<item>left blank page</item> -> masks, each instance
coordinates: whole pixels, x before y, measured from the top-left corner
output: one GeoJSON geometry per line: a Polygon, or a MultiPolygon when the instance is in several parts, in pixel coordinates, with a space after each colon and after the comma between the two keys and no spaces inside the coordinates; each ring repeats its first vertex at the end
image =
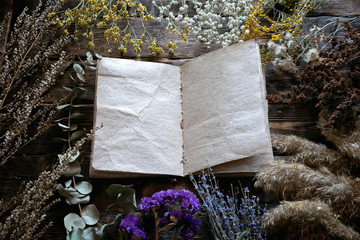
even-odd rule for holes
{"type": "Polygon", "coordinates": [[[111,58],[103,58],[98,64],[95,103],[95,126],[104,125],[101,129],[97,130],[93,141],[90,171],[90,177],[129,177],[143,174],[166,175],[183,175],[183,164],[181,163],[183,151],[182,147],[181,112],[180,68],[166,64],[145,62],[111,58]]]}

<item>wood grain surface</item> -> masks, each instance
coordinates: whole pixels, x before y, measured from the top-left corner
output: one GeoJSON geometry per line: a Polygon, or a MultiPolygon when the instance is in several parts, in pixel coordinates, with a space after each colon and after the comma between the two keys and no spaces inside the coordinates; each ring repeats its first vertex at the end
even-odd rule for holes
{"type": "MultiPolygon", "coordinates": [[[[0,199],[6,200],[15,194],[21,182],[36,178],[40,172],[48,168],[56,159],[56,155],[62,152],[63,148],[62,144],[51,143],[51,138],[63,134],[58,128],[53,127],[46,133],[20,151],[14,159],[4,166],[0,166],[0,199]]],[[[96,204],[102,215],[102,221],[106,222],[111,217],[116,215],[118,209],[109,206],[115,201],[106,195],[105,190],[112,183],[133,184],[137,194],[137,200],[144,196],[151,196],[154,192],[171,188],[183,188],[192,189],[192,185],[187,178],[173,177],[145,178],[119,179],[92,179],[88,178],[89,159],[91,148],[90,143],[86,143],[83,149],[85,153],[85,160],[82,166],[82,175],[93,184],[94,188],[90,202],[96,204]]],[[[316,126],[317,112],[312,106],[302,105],[269,104],[269,111],[270,131],[275,132],[293,134],[306,137],[313,141],[322,142],[326,141],[316,126]]],[[[220,47],[214,44],[209,48],[197,40],[193,35],[189,35],[189,40],[185,42],[177,36],[174,36],[164,33],[159,42],[164,46],[170,40],[174,40],[178,46],[173,56],[166,53],[155,57],[149,57],[146,52],[141,53],[143,61],[151,61],[167,63],[175,65],[182,65],[190,59],[220,47]]],[[[360,16],[360,0],[329,0],[328,4],[315,12],[311,12],[304,23],[306,29],[314,24],[322,25],[341,16],[340,21],[356,16],[360,16]]],[[[63,225],[63,219],[66,214],[78,211],[77,206],[69,206],[63,200],[49,211],[49,219],[53,221],[55,225],[45,234],[44,239],[65,239],[65,229],[63,225]]],[[[76,101],[86,106],[80,111],[86,114],[86,118],[79,121],[79,129],[91,130],[93,123],[93,112],[95,81],[95,73],[88,72],[85,87],[88,91],[76,101]]],[[[271,94],[290,91],[294,80],[291,76],[277,73],[270,67],[266,65],[266,82],[267,92],[271,94]]],[[[231,181],[235,184],[239,180],[262,198],[262,203],[277,204],[277,199],[271,196],[266,196],[259,190],[253,188],[254,178],[220,178],[220,184],[225,190],[231,181]]],[[[62,96],[66,93],[62,86],[68,84],[64,75],[49,92],[47,103],[62,96]]],[[[26,5],[33,10],[38,0],[13,0],[13,17],[17,16],[26,5]]],[[[67,50],[84,58],[85,53],[83,45],[87,41],[80,41],[67,47],[67,50]]],[[[195,239],[211,239],[209,230],[203,217],[204,222],[201,226],[201,230],[195,239]]],[[[102,34],[98,31],[95,35],[95,45],[100,47],[109,48],[104,39],[102,34]]],[[[148,30],[154,32],[160,29],[165,29],[165,22],[161,22],[156,25],[147,25],[148,30]]],[[[105,52],[100,54],[105,56],[120,57],[119,52],[115,51],[111,54],[105,52]]],[[[0,7],[0,17],[3,17],[6,10],[3,0],[0,7]]],[[[69,0],[68,7],[76,4],[77,0],[69,0]]],[[[356,21],[353,26],[360,30],[360,21],[356,21]]],[[[131,51],[125,58],[134,58],[136,57],[131,51]]],[[[130,19],[136,26],[140,19],[130,19]]],[[[145,0],[145,5],[151,6],[149,0],[145,0]]],[[[135,32],[140,32],[141,28],[135,28],[135,32]]],[[[150,8],[150,12],[156,13],[154,9],[150,8]]],[[[10,3],[10,0],[5,0],[5,3],[10,3]]],[[[64,178],[59,180],[64,183],[64,178]]],[[[167,235],[162,237],[167,240],[167,235]]]]}

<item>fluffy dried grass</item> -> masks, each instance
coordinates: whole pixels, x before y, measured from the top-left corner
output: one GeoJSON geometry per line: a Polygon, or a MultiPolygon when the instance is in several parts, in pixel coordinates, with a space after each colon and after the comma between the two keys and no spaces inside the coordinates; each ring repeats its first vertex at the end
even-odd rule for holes
{"type": "Polygon", "coordinates": [[[293,240],[300,239],[314,239],[318,240],[339,239],[360,239],[360,235],[351,228],[343,224],[342,222],[335,218],[328,205],[320,201],[314,201],[304,200],[294,202],[284,201],[281,205],[276,208],[271,210],[266,216],[263,221],[264,228],[265,228],[272,239],[289,239],[293,240]]]}

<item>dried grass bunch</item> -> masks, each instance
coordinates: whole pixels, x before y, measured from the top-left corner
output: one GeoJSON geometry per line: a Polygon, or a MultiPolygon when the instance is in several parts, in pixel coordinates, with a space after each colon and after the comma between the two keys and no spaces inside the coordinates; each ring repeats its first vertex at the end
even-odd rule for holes
{"type": "Polygon", "coordinates": [[[270,102],[279,102],[296,104],[299,103],[309,103],[313,104],[320,110],[327,110],[329,113],[326,119],[325,127],[342,127],[340,126],[353,127],[359,113],[360,93],[358,82],[360,78],[360,33],[353,29],[349,23],[345,21],[344,26],[347,32],[344,37],[339,40],[335,36],[331,42],[331,48],[320,52],[313,52],[313,56],[308,56],[311,60],[311,64],[307,64],[305,68],[299,72],[297,77],[299,84],[293,87],[293,93],[284,95],[269,95],[270,102]]]}
{"type": "Polygon", "coordinates": [[[264,172],[257,175],[256,187],[262,187],[265,192],[275,194],[286,201],[276,208],[268,212],[264,220],[264,227],[267,232],[276,239],[360,239],[359,229],[360,215],[360,173],[359,136],[360,128],[350,131],[326,128],[325,113],[322,113],[319,123],[322,132],[334,145],[335,149],[295,136],[272,134],[272,144],[279,152],[291,155],[289,162],[277,162],[264,172]]]}
{"type": "Polygon", "coordinates": [[[91,138],[92,134],[88,134],[76,143],[73,148],[68,148],[67,151],[63,154],[62,161],[57,162],[50,170],[43,171],[36,180],[28,182],[22,186],[14,197],[8,201],[0,201],[0,217],[5,220],[0,223],[0,239],[34,240],[42,237],[45,232],[52,224],[52,222],[44,223],[47,216],[46,213],[52,205],[60,201],[60,199],[50,200],[57,188],[57,181],[63,173],[67,170],[68,164],[71,160],[81,148],[85,142],[91,138]]]}
{"type": "MultiPolygon", "coordinates": [[[[44,105],[45,94],[48,89],[53,86],[58,75],[63,72],[70,63],[69,59],[62,50],[72,39],[68,36],[56,36],[56,30],[50,26],[50,22],[47,17],[50,12],[57,11],[61,6],[61,0],[50,0],[44,5],[40,2],[36,9],[29,15],[26,8],[17,19],[5,45],[5,53],[1,54],[0,71],[0,165],[2,165],[20,149],[45,131],[56,113],[55,108],[58,102],[51,104],[44,105]],[[55,55],[60,55],[57,61],[51,63],[48,58],[55,55]],[[40,75],[37,79],[30,77],[40,75]]],[[[8,34],[5,27],[9,19],[5,19],[2,23],[0,29],[0,35],[8,34]]]]}
{"type": "MultiPolygon", "coordinates": [[[[49,0],[43,5],[41,1],[32,13],[28,13],[26,8],[17,19],[10,33],[8,32],[10,21],[10,13],[0,25],[0,37],[2,41],[0,57],[0,165],[3,165],[23,147],[45,131],[50,125],[57,111],[55,107],[67,98],[58,99],[51,103],[45,103],[46,93],[55,83],[58,77],[70,64],[71,60],[62,49],[71,41],[71,36],[61,36],[57,33],[57,29],[51,26],[47,16],[51,12],[58,11],[62,4],[61,0],[49,0]]],[[[57,187],[57,180],[68,168],[68,164],[74,157],[86,140],[90,138],[92,134],[89,134],[67,149],[61,160],[55,162],[53,166],[41,173],[37,179],[23,184],[12,198],[0,201],[0,239],[22,239],[31,240],[40,238],[52,223],[45,223],[46,211],[59,200],[51,199],[57,187]]]]}

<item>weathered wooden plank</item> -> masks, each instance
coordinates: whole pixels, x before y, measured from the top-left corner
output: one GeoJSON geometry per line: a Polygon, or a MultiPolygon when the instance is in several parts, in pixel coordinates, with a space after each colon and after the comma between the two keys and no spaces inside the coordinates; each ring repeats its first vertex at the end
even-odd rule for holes
{"type": "Polygon", "coordinates": [[[310,13],[308,14],[312,16],[314,15],[335,16],[344,16],[342,17],[349,16],[359,16],[360,14],[360,1],[356,0],[329,0],[328,4],[317,10],[310,13]]]}

